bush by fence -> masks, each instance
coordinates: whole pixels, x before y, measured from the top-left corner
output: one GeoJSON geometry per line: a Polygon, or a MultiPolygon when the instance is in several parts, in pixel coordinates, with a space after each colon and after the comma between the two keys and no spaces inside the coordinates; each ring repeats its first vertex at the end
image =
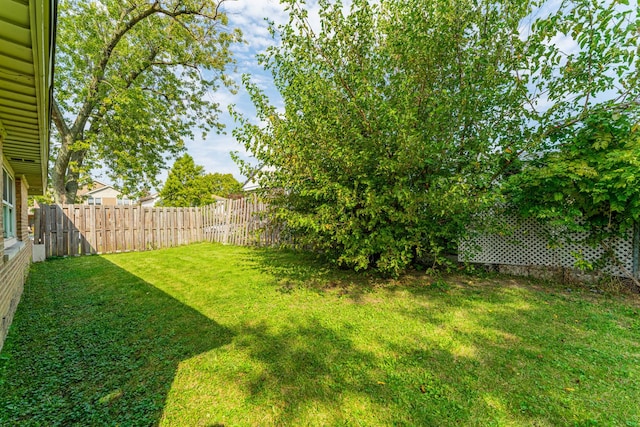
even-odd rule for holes
{"type": "Polygon", "coordinates": [[[525,219],[509,216],[502,219],[503,226],[501,233],[478,234],[459,244],[459,261],[473,263],[523,267],[534,266],[567,269],[575,269],[577,265],[590,266],[614,276],[627,277],[638,277],[639,267],[638,259],[640,242],[637,226],[623,238],[612,238],[608,241],[612,254],[605,256],[605,248],[601,245],[594,246],[586,242],[587,235],[583,233],[569,233],[560,229],[544,226],[532,219],[525,219]]]}
{"type": "MultiPolygon", "coordinates": [[[[44,245],[46,257],[138,251],[166,248],[203,241],[217,242],[225,244],[270,246],[284,243],[282,228],[268,218],[268,204],[255,197],[242,199],[221,201],[204,207],[178,208],[151,208],[132,206],[44,205],[35,210],[34,243],[44,245]]],[[[499,234],[479,234],[459,244],[459,260],[465,262],[511,266],[532,266],[573,269],[577,259],[594,264],[604,253],[603,247],[593,247],[582,241],[585,236],[575,235],[562,235],[562,231],[546,228],[534,221],[512,217],[504,219],[504,232],[499,234]],[[558,244],[549,244],[551,236],[558,244]]],[[[604,266],[603,271],[618,276],[639,275],[640,239],[637,226],[634,234],[630,232],[626,238],[611,240],[611,246],[618,261],[604,266]]]]}

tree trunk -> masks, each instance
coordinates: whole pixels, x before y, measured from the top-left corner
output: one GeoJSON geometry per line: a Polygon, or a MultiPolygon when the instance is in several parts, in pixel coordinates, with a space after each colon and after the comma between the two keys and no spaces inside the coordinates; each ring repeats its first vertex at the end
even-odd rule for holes
{"type": "Polygon", "coordinates": [[[71,157],[71,153],[69,146],[73,143],[71,135],[67,135],[62,138],[62,143],[57,155],[51,175],[54,199],[55,203],[62,204],[68,203],[66,189],[66,176],[69,163],[71,157]]]}
{"type": "Polygon", "coordinates": [[[76,203],[77,193],[79,186],[80,169],[84,161],[86,153],[84,150],[80,151],[70,151],[68,143],[63,143],[58,153],[53,169],[51,173],[54,196],[55,203],[62,204],[72,204],[76,203]]]}
{"type": "Polygon", "coordinates": [[[66,176],[65,195],[68,204],[76,203],[77,193],[79,186],[80,170],[83,164],[86,152],[85,149],[81,151],[75,151],[71,153],[70,167],[68,167],[66,176]]]}
{"type": "Polygon", "coordinates": [[[75,151],[72,148],[74,144],[83,138],[83,130],[88,118],[88,113],[91,109],[92,104],[88,102],[83,106],[82,113],[77,117],[73,127],[70,128],[65,121],[62,113],[54,99],[52,107],[52,118],[61,137],[61,145],[58,151],[57,155],[51,175],[55,203],[62,204],[71,204],[75,203],[78,189],[79,167],[83,163],[86,152],[85,150],[75,151]]]}

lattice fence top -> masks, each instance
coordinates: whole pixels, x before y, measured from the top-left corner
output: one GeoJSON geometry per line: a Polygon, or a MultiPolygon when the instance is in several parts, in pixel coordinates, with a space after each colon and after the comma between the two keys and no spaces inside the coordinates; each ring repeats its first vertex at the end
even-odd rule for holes
{"type": "MultiPolygon", "coordinates": [[[[525,220],[514,216],[508,216],[504,219],[504,232],[492,234],[480,234],[460,243],[459,248],[459,260],[476,263],[527,266],[531,265],[555,267],[575,267],[577,259],[581,258],[590,262],[594,262],[601,258],[605,251],[601,246],[593,246],[585,242],[586,233],[571,233],[555,228],[544,226],[534,220],[529,219],[525,220]]],[[[611,246],[623,268],[629,272],[633,271],[633,234],[630,230],[627,237],[612,239],[611,246]]],[[[624,275],[623,270],[619,265],[609,262],[603,271],[616,275],[624,275]]]]}

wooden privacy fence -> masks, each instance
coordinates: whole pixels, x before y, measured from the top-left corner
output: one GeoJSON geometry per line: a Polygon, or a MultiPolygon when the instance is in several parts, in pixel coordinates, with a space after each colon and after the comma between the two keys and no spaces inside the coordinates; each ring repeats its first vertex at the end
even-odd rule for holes
{"type": "Polygon", "coordinates": [[[202,241],[201,218],[197,208],[144,208],[140,206],[100,206],[78,205],[44,205],[35,210],[34,231],[34,244],[44,244],[46,257],[149,250],[170,247],[202,241]]]}
{"type": "Polygon", "coordinates": [[[268,219],[268,204],[256,198],[245,198],[243,199],[221,201],[201,208],[203,234],[206,241],[237,245],[250,245],[271,246],[281,242],[281,228],[268,219]]]}
{"type": "Polygon", "coordinates": [[[272,245],[278,243],[280,234],[279,228],[271,225],[266,217],[267,205],[255,198],[228,200],[203,207],[179,208],[152,208],[136,206],[45,205],[35,210],[34,227],[34,243],[44,245],[46,257],[113,253],[120,252],[152,250],[205,241],[239,245],[272,245]]]}

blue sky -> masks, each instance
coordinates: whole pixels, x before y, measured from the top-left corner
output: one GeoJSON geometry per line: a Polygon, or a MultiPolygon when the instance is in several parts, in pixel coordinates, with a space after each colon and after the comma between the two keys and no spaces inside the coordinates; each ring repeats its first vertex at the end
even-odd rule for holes
{"type": "MultiPolygon", "coordinates": [[[[269,33],[266,18],[277,23],[286,23],[287,15],[278,0],[237,0],[226,2],[224,8],[229,18],[229,26],[242,29],[246,44],[234,46],[233,50],[237,69],[232,75],[239,85],[243,74],[250,74],[252,78],[268,95],[276,107],[283,108],[282,101],[273,86],[273,80],[270,73],[265,71],[257,62],[256,54],[263,51],[275,42],[269,33]]],[[[221,111],[220,119],[226,126],[226,134],[221,135],[212,133],[203,140],[199,134],[194,140],[186,141],[188,153],[192,155],[196,163],[203,166],[207,172],[231,173],[241,182],[245,180],[230,155],[230,151],[238,151],[244,158],[249,157],[241,145],[237,143],[231,132],[236,125],[228,112],[228,105],[234,104],[241,113],[250,118],[255,116],[255,111],[245,89],[241,87],[237,94],[232,94],[224,88],[210,94],[213,100],[219,103],[221,111]]],[[[317,16],[317,2],[309,2],[313,15],[317,16]]]]}

